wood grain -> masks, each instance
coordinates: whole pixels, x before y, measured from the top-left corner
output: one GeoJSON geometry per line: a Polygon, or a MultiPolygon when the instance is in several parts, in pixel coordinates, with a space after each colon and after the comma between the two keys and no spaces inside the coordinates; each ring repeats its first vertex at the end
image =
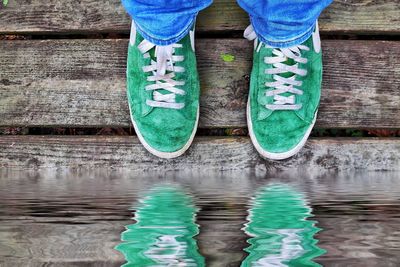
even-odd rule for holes
{"type": "MultiPolygon", "coordinates": [[[[0,126],[27,126],[124,127],[130,127],[130,121],[125,92],[125,75],[127,40],[121,39],[106,40],[64,40],[0,41],[0,126]]],[[[323,42],[325,70],[321,104],[317,126],[321,128],[400,128],[400,43],[392,41],[348,41],[328,40],[323,42]]],[[[245,113],[252,53],[252,44],[244,40],[234,39],[200,39],[197,44],[198,62],[202,88],[200,127],[246,127],[245,113]],[[224,62],[220,56],[226,52],[235,56],[235,62],[224,62]]]]}
{"type": "MultiPolygon", "coordinates": [[[[119,0],[104,1],[100,4],[95,0],[69,1],[47,0],[14,0],[9,2],[7,8],[0,8],[1,23],[0,28],[0,33],[84,33],[107,32],[121,32],[128,33],[130,20],[119,0]]],[[[320,21],[321,31],[327,33],[387,34],[400,34],[400,2],[396,0],[336,0],[322,15],[320,21]]],[[[198,30],[206,32],[210,31],[243,30],[249,22],[247,14],[238,6],[234,0],[215,0],[213,5],[200,14],[198,21],[198,30]]]]}
{"type": "MultiPolygon", "coordinates": [[[[239,266],[247,254],[244,250],[250,246],[246,241],[250,238],[242,229],[248,221],[249,210],[254,204],[254,197],[259,190],[269,185],[288,185],[299,198],[303,194],[314,216],[310,218],[322,231],[317,234],[318,246],[328,252],[316,261],[324,266],[359,266],[360,261],[365,266],[396,266],[399,247],[397,242],[399,235],[399,206],[400,178],[395,172],[363,172],[335,173],[298,176],[297,171],[289,175],[256,177],[253,172],[222,172],[181,175],[173,173],[168,177],[164,174],[159,176],[135,175],[130,172],[106,169],[83,171],[20,171],[10,172],[0,169],[0,265],[4,267],[27,266],[122,266],[125,257],[113,248],[121,242],[120,235],[126,225],[134,224],[133,213],[139,209],[138,203],[151,188],[161,186],[165,183],[178,185],[193,198],[198,209],[196,220],[201,232],[195,238],[209,267],[239,266]]],[[[274,200],[284,202],[286,195],[274,194],[274,200]]],[[[164,209],[159,209],[158,217],[163,214],[164,209]]],[[[288,215],[293,211],[287,206],[288,215]]],[[[163,220],[168,222],[169,215],[163,220]]]]}
{"type": "Polygon", "coordinates": [[[309,172],[315,171],[356,169],[379,170],[400,170],[400,139],[390,139],[346,139],[338,138],[312,139],[301,152],[289,160],[281,161],[270,161],[261,159],[256,152],[248,138],[216,137],[197,137],[189,152],[185,156],[171,160],[164,160],[147,153],[135,137],[76,136],[1,136],[0,141],[0,166],[13,169],[62,168],[66,167],[79,168],[111,167],[116,168],[128,168],[135,171],[153,171],[192,170],[233,170],[256,169],[272,172],[280,172],[293,170],[309,172]]]}

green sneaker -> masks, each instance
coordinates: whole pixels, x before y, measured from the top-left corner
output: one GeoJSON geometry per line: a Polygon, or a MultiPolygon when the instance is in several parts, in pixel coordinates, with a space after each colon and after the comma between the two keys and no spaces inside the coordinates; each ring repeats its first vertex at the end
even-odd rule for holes
{"type": "Polygon", "coordinates": [[[131,117],[135,131],[140,141],[149,152],[161,158],[172,158],[180,156],[188,149],[194,138],[198,123],[199,115],[199,100],[200,88],[194,49],[194,31],[192,31],[178,43],[166,46],[157,46],[146,40],[136,31],[136,23],[132,22],[131,36],[128,54],[127,73],[127,94],[131,117]]]}
{"type": "Polygon", "coordinates": [[[247,27],[244,36],[250,40],[255,40],[255,46],[249,96],[247,108],[247,118],[250,137],[256,149],[263,157],[276,160],[286,159],[297,153],[305,144],[315,123],[320,99],[322,75],[322,61],[321,44],[317,25],[314,32],[310,38],[302,44],[288,48],[281,49],[268,46],[258,41],[252,26],[247,27]]]}

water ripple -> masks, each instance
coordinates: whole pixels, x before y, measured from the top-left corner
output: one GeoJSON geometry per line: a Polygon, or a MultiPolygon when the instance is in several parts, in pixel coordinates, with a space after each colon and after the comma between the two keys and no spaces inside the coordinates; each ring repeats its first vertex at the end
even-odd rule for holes
{"type": "Polygon", "coordinates": [[[251,237],[247,242],[251,245],[246,250],[249,254],[242,264],[242,266],[263,266],[267,267],[272,266],[321,266],[312,260],[326,252],[316,245],[318,241],[313,237],[320,229],[314,225],[317,223],[307,218],[312,217],[311,210],[303,195],[290,186],[283,184],[272,184],[260,190],[253,199],[247,220],[244,230],[251,237]]]}
{"type": "Polygon", "coordinates": [[[205,266],[204,258],[199,254],[196,240],[193,237],[199,233],[199,228],[195,221],[195,215],[198,210],[193,204],[191,197],[183,192],[177,187],[171,186],[159,186],[149,191],[144,198],[141,199],[134,215],[135,224],[126,226],[127,230],[122,233],[121,239],[126,242],[117,246],[116,249],[123,253],[127,261],[125,266],[205,266]]]}

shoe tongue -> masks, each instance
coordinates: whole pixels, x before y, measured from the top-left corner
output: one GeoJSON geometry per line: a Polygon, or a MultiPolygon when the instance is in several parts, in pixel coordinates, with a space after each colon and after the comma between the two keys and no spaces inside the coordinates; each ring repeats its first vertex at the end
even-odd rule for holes
{"type": "MultiPolygon", "coordinates": [[[[157,61],[156,52],[156,47],[152,48],[149,52],[151,60],[156,62],[157,61]]],[[[170,92],[164,89],[159,89],[156,91],[162,94],[169,94],[170,92]]],[[[172,72],[167,70],[165,74],[168,74],[172,72]]],[[[164,82],[163,79],[162,82],[164,82]]]]}
{"type": "MultiPolygon", "coordinates": [[[[297,64],[293,59],[289,58],[284,62],[282,63],[289,66],[293,66],[297,64]]],[[[287,72],[285,73],[279,74],[280,76],[285,78],[289,78],[295,75],[295,74],[291,72],[287,72]]]]}
{"type": "Polygon", "coordinates": [[[156,58],[155,53],[156,47],[153,47],[149,52],[150,58],[155,61],[156,61],[156,58]]]}
{"type": "MultiPolygon", "coordinates": [[[[302,108],[294,111],[295,113],[301,120],[306,121],[309,123],[311,123],[311,121],[307,121],[305,117],[306,109],[304,108],[302,108]]],[[[289,66],[293,66],[299,63],[290,58],[289,58],[283,63],[289,66]]],[[[284,73],[279,75],[285,78],[289,78],[295,76],[296,74],[289,72],[284,73]]],[[[280,95],[287,97],[288,97],[294,94],[290,93],[285,93],[280,95]]],[[[295,95],[296,100],[298,100],[299,96],[300,98],[303,96],[298,95],[295,95]]]]}
{"type": "MultiPolygon", "coordinates": [[[[290,66],[293,66],[297,64],[298,63],[293,60],[294,59],[288,58],[283,64],[290,66]]],[[[282,77],[286,78],[290,78],[296,75],[297,74],[295,74],[291,72],[285,72],[287,73],[278,74],[282,77]]],[[[281,94],[279,95],[283,96],[288,97],[294,94],[288,92],[287,93],[281,94]]]]}
{"type": "MultiPolygon", "coordinates": [[[[156,47],[155,47],[148,51],[148,52],[152,61],[157,61],[156,52],[156,47]]],[[[184,96],[182,96],[178,94],[176,94],[175,97],[175,102],[180,103],[180,102],[184,102],[184,96]]],[[[143,115],[145,116],[149,114],[153,109],[152,107],[146,105],[147,108],[144,109],[144,111],[143,115]]],[[[158,93],[165,94],[171,94],[171,92],[167,90],[163,89],[158,89],[156,90],[158,93]]],[[[169,74],[173,71],[169,71],[167,70],[165,74],[169,74]]],[[[175,73],[175,76],[180,76],[179,75],[179,73],[175,73]]],[[[165,82],[162,78],[160,82],[165,83],[165,82]]],[[[175,80],[177,79],[177,77],[171,79],[175,80]]],[[[150,98],[153,99],[153,97],[150,98]]],[[[179,77],[178,78],[179,80],[179,77]]]]}
{"type": "MultiPolygon", "coordinates": [[[[267,109],[263,107],[259,109],[259,110],[257,118],[259,120],[263,120],[269,117],[274,111],[269,109],[267,109]]],[[[274,96],[268,97],[264,96],[265,91],[260,95],[259,96],[259,102],[263,105],[267,104],[271,104],[274,102],[273,97],[274,96]]],[[[285,62],[281,63],[289,66],[292,66],[297,64],[293,59],[289,58],[288,58],[285,62]]],[[[289,78],[294,76],[295,74],[291,72],[288,72],[279,74],[278,75],[285,78],[289,78]]],[[[288,97],[293,94],[289,93],[284,93],[279,95],[288,97]]],[[[272,90],[271,87],[270,90],[272,90]]]]}

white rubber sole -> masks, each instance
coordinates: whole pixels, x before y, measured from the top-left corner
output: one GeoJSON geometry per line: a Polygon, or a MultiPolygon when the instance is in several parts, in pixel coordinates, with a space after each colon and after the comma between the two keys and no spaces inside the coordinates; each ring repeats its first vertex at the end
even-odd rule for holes
{"type": "Polygon", "coordinates": [[[292,149],[286,152],[278,153],[271,152],[267,151],[261,147],[256,138],[254,133],[252,124],[251,120],[250,107],[250,98],[248,99],[247,108],[247,121],[249,132],[250,137],[252,142],[254,146],[258,152],[263,158],[275,160],[283,160],[291,157],[298,153],[304,146],[307,141],[310,134],[315,124],[317,115],[316,113],[315,116],[311,126],[308,128],[302,140],[292,149]]]}
{"type": "Polygon", "coordinates": [[[146,150],[152,154],[158,157],[166,159],[170,159],[178,157],[182,155],[188,150],[194,139],[198,126],[200,110],[199,111],[200,107],[199,106],[197,110],[196,121],[190,137],[188,141],[180,150],[172,152],[163,152],[155,149],[148,144],[140,132],[134,119],[133,118],[131,108],[129,103],[129,105],[130,115],[133,126],[139,140],[146,150]]]}

